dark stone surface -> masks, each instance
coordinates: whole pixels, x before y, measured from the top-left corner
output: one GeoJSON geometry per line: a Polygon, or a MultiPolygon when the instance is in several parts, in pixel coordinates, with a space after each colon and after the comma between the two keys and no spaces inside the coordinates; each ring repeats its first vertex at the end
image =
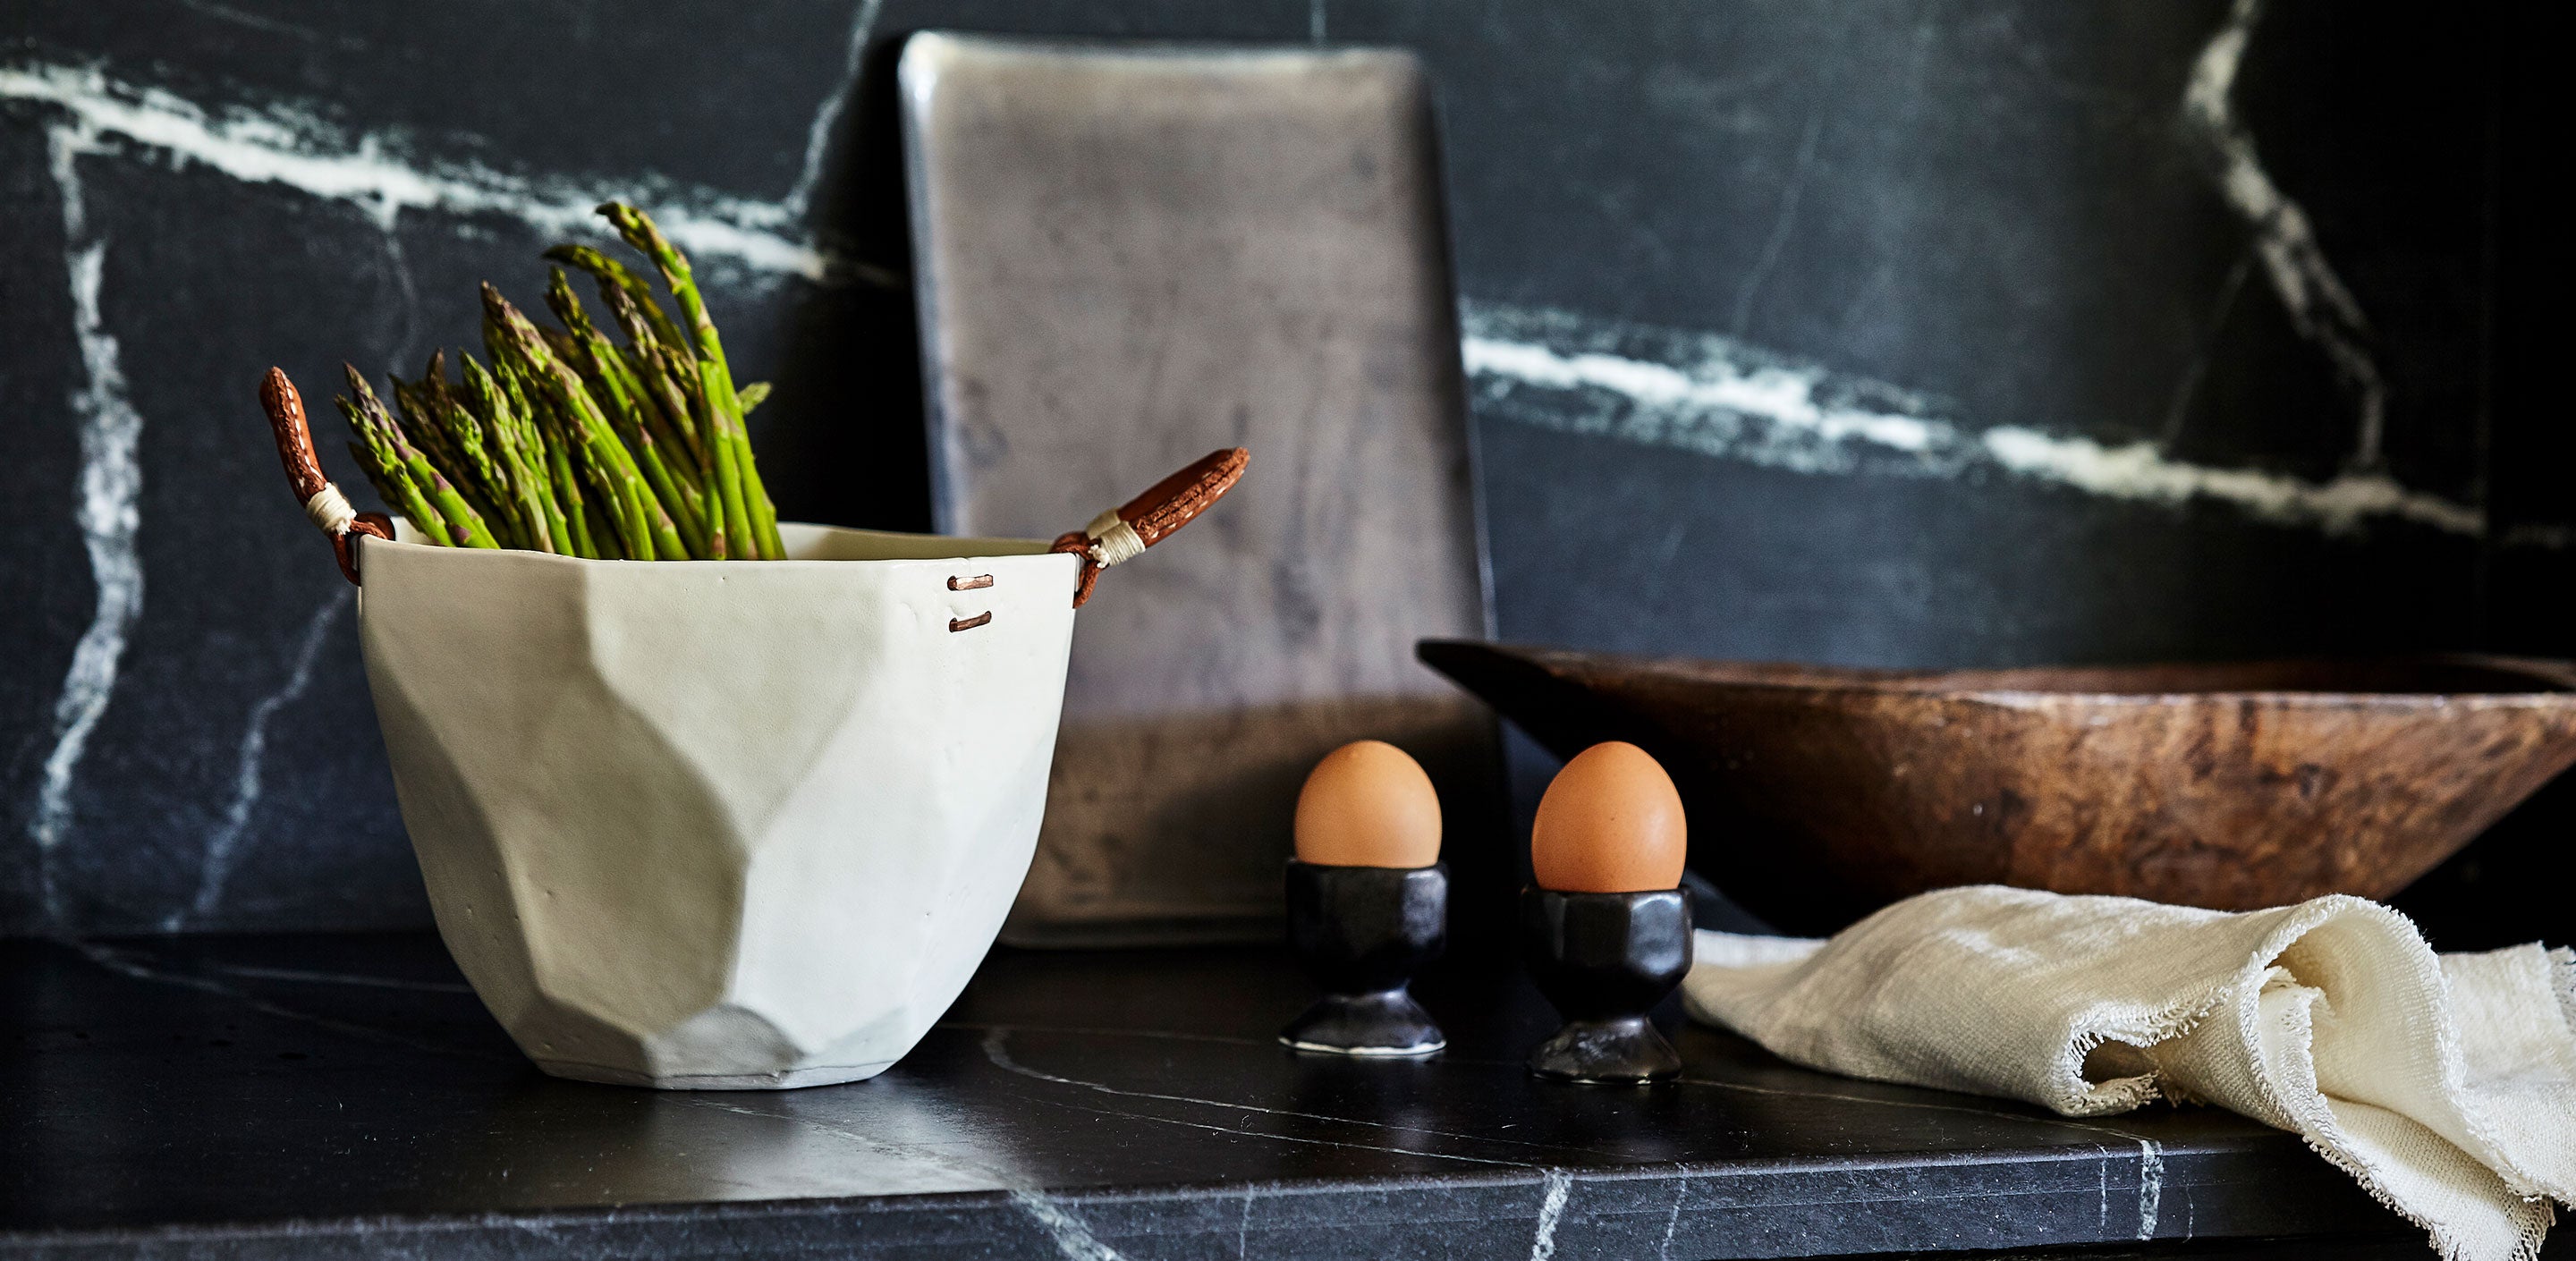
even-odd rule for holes
{"type": "Polygon", "coordinates": [[[1681,1029],[1682,1081],[1649,1089],[1557,1086],[1529,1078],[1520,1058],[1555,1022],[1534,991],[1484,958],[1442,964],[1417,987],[1451,1032],[1451,1050],[1430,1060],[1366,1062],[1285,1052],[1272,1034],[1311,992],[1280,951],[995,956],[917,1051],[875,1081],[785,1093],[657,1093],[547,1079],[517,1054],[427,935],[171,938],[0,945],[0,1257],[52,1258],[433,1256],[1244,1257],[1745,1257],[2069,1246],[2137,1242],[2302,1237],[2284,1250],[2423,1248],[2419,1238],[2291,1136],[2221,1112],[2166,1109],[2074,1122],[2011,1103],[1813,1075],[1705,1028],[1681,1029]]]}
{"type": "MultiPolygon", "coordinates": [[[[272,362],[316,386],[345,358],[377,372],[471,338],[475,280],[532,295],[556,210],[615,192],[832,255],[832,280],[702,249],[700,270],[742,376],[779,383],[753,424],[783,512],[843,524],[917,526],[927,515],[890,58],[910,29],[1406,45],[1438,82],[1470,359],[1501,635],[1588,648],[1933,667],[2486,646],[2570,654],[2566,428],[2553,420],[2566,243],[2549,197],[2569,96],[2549,61],[2568,19],[2535,2],[2447,11],[2302,0],[2261,5],[2226,102],[2257,166],[2313,229],[2317,254],[2360,316],[2352,344],[2385,389],[2384,461],[2364,458],[2358,392],[2318,336],[2288,305],[2186,89],[2229,22],[2223,0],[1724,1],[1606,7],[1456,0],[852,0],[844,6],[741,0],[714,16],[665,0],[601,8],[461,0],[400,11],[299,0],[101,0],[5,7],[0,68],[0,472],[0,931],[399,926],[426,922],[359,671],[344,588],[284,491],[259,431],[251,385],[272,362]],[[2292,494],[2379,470],[2444,514],[2264,517],[2219,494],[2177,503],[2000,463],[1984,442],[2023,429],[2080,458],[2086,442],[2292,494]],[[142,602],[131,626],[102,622],[79,521],[84,418],[119,397],[140,417],[134,548],[142,602]],[[1865,436],[1817,438],[1774,402],[1734,411],[1659,396],[1654,383],[1725,371],[1805,384],[1799,397],[1938,424],[1931,458],[1865,436]],[[322,175],[431,175],[476,196],[395,207],[322,175]],[[1625,387],[1535,380],[1526,354],[1610,353],[1625,387]],[[94,705],[63,700],[85,632],[114,671],[94,705]],[[101,269],[93,324],[72,281],[94,251],[101,269]],[[123,374],[103,394],[79,332],[123,374]],[[169,127],[240,144],[170,148],[169,127]]],[[[2445,946],[2571,935],[2566,853],[2567,796],[2550,794],[2434,878],[2421,905],[2445,946]]]]}

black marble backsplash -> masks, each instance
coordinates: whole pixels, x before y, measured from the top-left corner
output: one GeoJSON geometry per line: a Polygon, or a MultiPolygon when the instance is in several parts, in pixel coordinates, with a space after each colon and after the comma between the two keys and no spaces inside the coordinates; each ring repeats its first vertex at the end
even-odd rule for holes
{"type": "MultiPolygon", "coordinates": [[[[326,396],[341,360],[411,375],[433,347],[473,340],[476,280],[534,297],[545,244],[581,232],[600,197],[636,198],[693,248],[740,375],[779,384],[754,425],[784,515],[911,529],[927,519],[890,66],[903,34],[928,27],[1115,37],[1389,44],[1418,49],[1437,79],[1498,613],[1505,638],[1632,650],[1875,664],[1950,665],[2479,648],[2576,655],[2554,612],[2576,535],[2549,393],[2562,247],[2535,190],[2562,129],[2540,58],[2565,21],[2535,4],[2430,14],[2327,0],[1473,4],[1452,0],[1014,0],[809,3],[352,6],[313,0],[22,2],[0,6],[0,775],[0,932],[386,927],[427,921],[355,651],[353,598],[282,483],[252,393],[270,363],[326,396]]],[[[2440,941],[2566,933],[2549,884],[2562,793],[2545,797],[2414,895],[2440,941]]]]}

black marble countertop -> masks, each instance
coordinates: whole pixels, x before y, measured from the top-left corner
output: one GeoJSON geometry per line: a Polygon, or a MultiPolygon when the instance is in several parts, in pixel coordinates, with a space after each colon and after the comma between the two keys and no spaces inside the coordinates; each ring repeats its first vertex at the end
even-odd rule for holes
{"type": "Polygon", "coordinates": [[[2118,1245],[2110,1254],[2232,1255],[2264,1236],[2302,1255],[2430,1256],[2420,1238],[2291,1137],[2220,1112],[2166,1109],[2078,1123],[2010,1104],[1814,1075],[1704,1028],[1682,1031],[1686,1080],[1651,1090],[1564,1086],[1530,1080],[1519,1059],[1553,1024],[1538,996],[1512,973],[1455,966],[1417,987],[1452,1036],[1451,1050],[1427,1062],[1357,1062],[1289,1054],[1271,1035],[1310,995],[1283,955],[1266,949],[1104,954],[997,953],[921,1047],[876,1081],[782,1093],[661,1093],[558,1081],[537,1074],[485,1014],[432,936],[380,934],[0,943],[0,1257],[1026,1257],[1711,1258],[2118,1245]]]}

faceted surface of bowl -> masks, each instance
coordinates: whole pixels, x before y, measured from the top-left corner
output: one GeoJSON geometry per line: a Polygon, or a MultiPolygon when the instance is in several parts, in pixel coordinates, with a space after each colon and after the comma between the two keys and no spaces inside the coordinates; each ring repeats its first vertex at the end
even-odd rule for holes
{"type": "Polygon", "coordinates": [[[529,553],[365,542],[360,549],[362,647],[399,798],[444,939],[481,998],[532,1060],[558,1076],[676,1088],[775,1088],[868,1078],[908,1051],[951,1001],[989,948],[1029,866],[1044,803],[1070,644],[1075,559],[1033,542],[931,538],[787,527],[790,560],[764,563],[591,561],[529,553]]]}

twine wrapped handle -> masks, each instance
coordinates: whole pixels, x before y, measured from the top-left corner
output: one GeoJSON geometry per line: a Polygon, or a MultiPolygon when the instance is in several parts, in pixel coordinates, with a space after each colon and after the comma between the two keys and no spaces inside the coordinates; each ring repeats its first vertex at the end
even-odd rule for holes
{"type": "Polygon", "coordinates": [[[350,535],[359,534],[394,541],[392,518],[377,512],[358,513],[320,470],[301,397],[282,370],[273,366],[260,386],[260,398],[271,425],[279,456],[292,486],[309,519],[330,538],[339,569],[354,586],[360,582],[350,535]]]}
{"type": "Polygon", "coordinates": [[[1081,531],[1069,532],[1056,539],[1049,550],[1077,554],[1083,559],[1072,604],[1078,609],[1089,599],[1101,570],[1133,558],[1195,518],[1233,487],[1248,465],[1248,450],[1238,447],[1216,451],[1168,477],[1119,508],[1101,513],[1081,531]]]}

